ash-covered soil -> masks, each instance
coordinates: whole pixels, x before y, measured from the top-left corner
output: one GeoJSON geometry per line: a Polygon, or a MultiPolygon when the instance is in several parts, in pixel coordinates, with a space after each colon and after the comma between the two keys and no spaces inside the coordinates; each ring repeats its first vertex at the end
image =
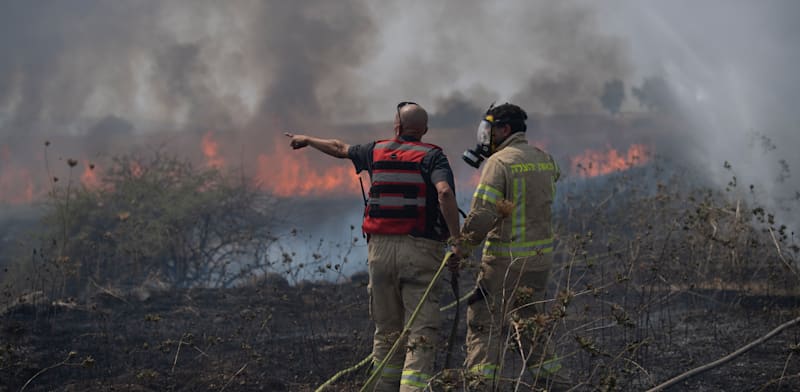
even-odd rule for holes
{"type": "MultiPolygon", "coordinates": [[[[319,283],[290,286],[278,280],[256,287],[233,289],[196,289],[128,293],[101,292],[80,303],[31,295],[22,303],[10,304],[0,315],[0,391],[156,391],[311,391],[341,369],[354,365],[370,353],[372,326],[368,318],[366,279],[362,276],[340,284],[319,283]]],[[[720,358],[797,316],[797,299],[687,290],[676,294],[660,293],[665,302],[627,323],[608,323],[607,315],[597,314],[597,326],[585,327],[591,311],[618,294],[612,293],[578,297],[569,310],[558,338],[559,350],[571,353],[565,361],[579,390],[644,390],[685,371],[720,358]]],[[[668,389],[674,391],[746,391],[755,390],[784,391],[800,390],[799,326],[792,327],[730,362],[668,389]]],[[[357,390],[368,374],[366,368],[343,377],[331,390],[357,390]]],[[[446,336],[452,326],[453,309],[444,312],[438,367],[443,366],[446,336]]],[[[455,348],[454,365],[463,361],[463,346],[455,348]]],[[[462,320],[456,341],[462,344],[465,327],[462,320]]],[[[453,297],[447,293],[444,303],[453,297]]]]}
{"type": "Polygon", "coordinates": [[[365,282],[358,281],[339,285],[318,284],[295,287],[279,284],[257,288],[173,290],[146,294],[149,298],[142,300],[141,293],[123,296],[101,293],[88,303],[50,303],[41,299],[38,304],[20,304],[6,310],[0,318],[0,391],[18,391],[31,379],[25,391],[203,391],[207,390],[246,391],[310,390],[344,365],[355,363],[368,354],[370,330],[365,282]]]}

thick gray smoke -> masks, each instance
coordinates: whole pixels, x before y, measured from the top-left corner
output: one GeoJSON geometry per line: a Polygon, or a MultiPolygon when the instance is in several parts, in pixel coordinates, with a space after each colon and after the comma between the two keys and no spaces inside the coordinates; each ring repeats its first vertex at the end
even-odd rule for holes
{"type": "Polygon", "coordinates": [[[287,123],[309,119],[319,119],[327,108],[321,101],[328,94],[335,94],[345,102],[351,94],[348,72],[362,61],[372,45],[373,21],[359,1],[336,2],[312,1],[299,6],[289,2],[225,2],[205,1],[145,2],[116,2],[81,0],[67,3],[55,1],[30,2],[20,1],[4,3],[0,19],[3,31],[0,43],[0,107],[4,137],[49,128],[47,132],[82,132],[76,126],[90,119],[114,115],[138,124],[155,123],[168,129],[142,129],[146,131],[174,131],[199,126],[224,130],[260,125],[261,121],[278,119],[287,123]],[[320,91],[327,84],[333,85],[331,92],[320,91]]]}
{"type": "Polygon", "coordinates": [[[601,110],[599,98],[605,81],[630,75],[633,70],[624,39],[603,32],[595,8],[591,3],[570,1],[558,2],[501,1],[489,3],[481,1],[451,1],[428,3],[371,5],[377,14],[385,15],[381,23],[384,49],[368,60],[364,67],[373,75],[371,83],[376,91],[386,92],[375,97],[373,107],[389,105],[396,96],[419,97],[421,102],[438,104],[443,101],[442,109],[453,113],[452,101],[465,101],[466,107],[479,107],[483,111],[493,101],[514,101],[531,112],[547,114],[560,113],[582,113],[601,110]]]}
{"type": "Polygon", "coordinates": [[[116,2],[80,0],[73,2],[46,1],[38,2],[14,1],[0,5],[0,121],[0,201],[18,200],[27,194],[25,178],[32,177],[37,185],[34,194],[42,194],[47,181],[46,167],[52,168],[51,175],[66,178],[66,166],[58,161],[70,157],[94,161],[133,150],[137,145],[162,144],[177,154],[197,157],[200,153],[199,136],[211,130],[232,144],[229,149],[236,152],[247,150],[249,161],[269,147],[284,128],[319,128],[332,123],[326,112],[358,102],[352,80],[355,68],[375,46],[373,18],[361,1],[308,1],[299,6],[287,1],[257,2],[176,1],[168,2],[116,2]],[[46,166],[44,149],[45,140],[52,142],[46,166]]]}
{"type": "Polygon", "coordinates": [[[745,1],[714,1],[694,2],[680,1],[676,2],[636,2],[636,6],[619,9],[609,25],[629,32],[631,49],[638,74],[648,72],[662,77],[672,94],[676,112],[686,120],[686,128],[675,133],[671,139],[676,153],[688,160],[717,184],[726,184],[735,174],[742,189],[754,184],[756,202],[765,204],[772,210],[782,209],[781,220],[796,226],[800,219],[796,197],[800,184],[800,177],[791,171],[800,167],[800,160],[794,151],[800,143],[800,113],[795,108],[800,92],[800,75],[794,70],[800,58],[800,47],[796,43],[800,35],[800,28],[796,21],[800,14],[800,4],[793,1],[769,1],[756,4],[745,1]],[[725,168],[726,161],[732,165],[731,170],[725,168]]]}
{"type": "MultiPolygon", "coordinates": [[[[754,183],[774,205],[783,205],[798,189],[798,159],[791,149],[798,144],[796,101],[800,96],[800,76],[793,70],[800,57],[798,46],[800,6],[794,1],[615,2],[611,4],[588,1],[506,1],[372,2],[360,0],[334,1],[199,1],[133,2],[80,0],[72,1],[7,1],[0,6],[0,147],[0,173],[9,166],[42,168],[41,144],[46,138],[60,143],[59,155],[115,155],[155,134],[172,141],[176,150],[187,148],[180,137],[213,131],[246,157],[272,150],[283,129],[297,129],[354,142],[390,135],[388,128],[397,101],[413,99],[432,111],[430,140],[444,146],[454,166],[463,166],[458,157],[464,148],[472,145],[476,119],[492,101],[518,103],[545,126],[530,139],[549,139],[552,152],[563,155],[607,145],[618,139],[610,119],[591,134],[553,128],[550,118],[570,114],[611,118],[600,99],[608,82],[620,80],[625,88],[620,112],[665,112],[678,124],[672,132],[641,136],[659,152],[693,164],[723,185],[731,178],[722,163],[729,160],[742,184],[754,183]]],[[[457,180],[467,183],[469,172],[459,167],[457,180]]],[[[327,164],[330,158],[309,154],[314,163],[327,164]]]]}

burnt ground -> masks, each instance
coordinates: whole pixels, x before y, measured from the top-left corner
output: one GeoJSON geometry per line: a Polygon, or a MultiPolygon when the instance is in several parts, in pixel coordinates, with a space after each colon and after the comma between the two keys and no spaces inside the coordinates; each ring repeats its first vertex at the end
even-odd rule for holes
{"type": "MultiPolygon", "coordinates": [[[[363,276],[341,284],[319,283],[290,286],[278,280],[257,287],[233,289],[192,289],[123,294],[103,291],[82,303],[31,296],[23,303],[9,305],[0,316],[0,391],[113,391],[311,391],[342,368],[353,365],[369,354],[372,327],[367,315],[366,281],[363,276]]],[[[659,304],[635,313],[635,296],[628,292],[630,316],[620,317],[617,307],[604,307],[621,293],[602,291],[576,297],[557,334],[560,350],[571,353],[566,361],[580,390],[645,390],[677,374],[722,357],[798,315],[796,298],[744,294],[731,291],[687,290],[647,294],[659,304]]],[[[800,358],[796,358],[800,327],[794,326],[730,362],[681,383],[669,390],[727,391],[756,390],[787,391],[800,389],[800,358]]],[[[366,376],[364,368],[344,377],[330,390],[356,390],[366,376]]],[[[443,319],[443,342],[452,322],[453,309],[443,319]]],[[[455,352],[455,364],[463,360],[463,347],[455,352]]],[[[460,324],[458,341],[463,343],[464,323],[460,324]]],[[[441,343],[439,367],[445,356],[441,343]]]]}

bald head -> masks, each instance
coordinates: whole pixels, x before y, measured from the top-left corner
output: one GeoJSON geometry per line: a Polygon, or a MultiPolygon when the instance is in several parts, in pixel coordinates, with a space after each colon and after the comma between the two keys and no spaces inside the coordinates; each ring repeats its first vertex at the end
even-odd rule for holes
{"type": "MultiPolygon", "coordinates": [[[[396,117],[396,125],[403,125],[400,134],[404,135],[420,137],[426,133],[427,131],[428,116],[426,111],[420,106],[416,104],[409,104],[402,106],[399,110],[399,124],[396,117]]],[[[401,129],[398,126],[397,129],[401,129]]]]}

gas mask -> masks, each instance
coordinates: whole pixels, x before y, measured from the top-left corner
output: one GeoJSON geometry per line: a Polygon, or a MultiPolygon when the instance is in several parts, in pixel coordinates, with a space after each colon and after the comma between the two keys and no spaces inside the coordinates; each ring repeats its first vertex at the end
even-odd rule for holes
{"type": "Polygon", "coordinates": [[[477,169],[485,158],[487,158],[494,153],[495,146],[492,134],[492,128],[495,122],[492,115],[486,115],[479,125],[477,131],[477,146],[473,149],[468,149],[463,153],[462,158],[469,165],[477,169]]]}

